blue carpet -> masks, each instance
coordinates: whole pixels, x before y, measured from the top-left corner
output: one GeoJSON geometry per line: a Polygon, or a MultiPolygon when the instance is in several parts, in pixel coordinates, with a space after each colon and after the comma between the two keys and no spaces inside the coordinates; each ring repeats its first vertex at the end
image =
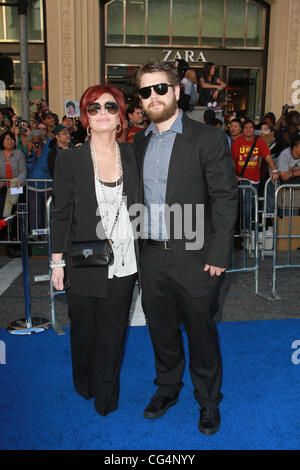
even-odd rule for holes
{"type": "Polygon", "coordinates": [[[0,448],[11,450],[21,449],[50,450],[54,449],[79,450],[242,450],[299,450],[300,438],[300,365],[292,363],[292,343],[300,338],[300,320],[272,320],[255,322],[219,323],[218,328],[223,360],[223,400],[220,405],[222,422],[219,432],[211,437],[203,436],[197,429],[199,415],[197,402],[193,399],[193,387],[186,367],[183,380],[185,385],[182,390],[178,404],[170,409],[166,415],[158,420],[145,420],[142,413],[150,398],[155,393],[153,355],[147,327],[130,327],[121,376],[121,392],[118,410],[104,418],[95,413],[92,401],[87,401],[77,395],[73,389],[68,328],[65,336],[57,336],[52,329],[36,335],[15,337],[0,329],[0,339],[6,344],[6,364],[0,364],[0,385],[1,389],[0,412],[0,448]]]}

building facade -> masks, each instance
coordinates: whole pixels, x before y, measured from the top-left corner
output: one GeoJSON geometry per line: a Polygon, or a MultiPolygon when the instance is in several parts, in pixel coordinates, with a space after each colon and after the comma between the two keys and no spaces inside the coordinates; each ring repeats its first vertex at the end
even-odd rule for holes
{"type": "MultiPolygon", "coordinates": [[[[28,13],[29,63],[31,86],[31,99],[47,97],[51,109],[61,117],[64,113],[64,103],[69,100],[78,102],[85,88],[91,85],[108,81],[120,88],[129,100],[134,96],[131,79],[135,67],[149,59],[156,58],[163,60],[185,59],[200,75],[204,62],[215,62],[218,76],[229,85],[223,99],[227,110],[241,110],[254,117],[258,117],[270,110],[278,117],[284,104],[294,105],[300,111],[300,30],[298,26],[300,19],[300,0],[101,0],[38,0],[28,13]]],[[[19,109],[20,101],[19,51],[17,13],[12,7],[0,7],[0,52],[4,52],[11,56],[15,63],[15,84],[7,93],[8,103],[19,109]]]]}

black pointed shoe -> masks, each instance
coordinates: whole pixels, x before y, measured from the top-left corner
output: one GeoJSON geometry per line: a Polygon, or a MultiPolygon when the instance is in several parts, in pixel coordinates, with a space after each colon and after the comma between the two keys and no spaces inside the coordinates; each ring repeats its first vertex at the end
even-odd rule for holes
{"type": "Polygon", "coordinates": [[[208,407],[203,405],[200,409],[200,417],[198,425],[200,432],[206,435],[211,435],[215,434],[218,430],[220,426],[221,419],[220,416],[220,412],[218,406],[208,407]]]}
{"type": "Polygon", "coordinates": [[[169,408],[177,403],[178,399],[178,393],[174,396],[170,397],[162,395],[159,391],[151,399],[151,401],[144,411],[144,417],[152,419],[159,418],[164,415],[169,408]]]}

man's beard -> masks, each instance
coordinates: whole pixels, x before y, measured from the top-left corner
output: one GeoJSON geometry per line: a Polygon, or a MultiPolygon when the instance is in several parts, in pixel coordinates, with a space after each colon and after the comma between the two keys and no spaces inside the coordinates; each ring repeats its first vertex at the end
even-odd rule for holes
{"type": "Polygon", "coordinates": [[[170,104],[168,105],[160,101],[158,102],[163,106],[163,110],[160,111],[152,110],[150,105],[150,109],[145,110],[146,114],[150,121],[151,121],[158,124],[166,121],[172,117],[175,113],[177,109],[178,108],[177,103],[175,96],[174,97],[174,98],[170,104]]]}

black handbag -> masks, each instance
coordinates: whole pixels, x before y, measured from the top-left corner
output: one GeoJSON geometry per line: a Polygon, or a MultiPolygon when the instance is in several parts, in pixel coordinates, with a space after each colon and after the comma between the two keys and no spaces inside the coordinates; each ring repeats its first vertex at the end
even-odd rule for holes
{"type": "Polygon", "coordinates": [[[74,268],[93,267],[107,267],[111,266],[114,262],[114,256],[111,237],[119,216],[121,208],[123,201],[122,199],[116,215],[114,221],[111,231],[109,240],[108,238],[103,240],[80,242],[73,242],[71,246],[71,263],[74,268]]]}
{"type": "Polygon", "coordinates": [[[114,255],[111,240],[106,239],[104,240],[91,241],[83,242],[73,242],[71,248],[71,261],[72,267],[76,268],[93,267],[106,267],[111,266],[114,262],[114,255]]]}

